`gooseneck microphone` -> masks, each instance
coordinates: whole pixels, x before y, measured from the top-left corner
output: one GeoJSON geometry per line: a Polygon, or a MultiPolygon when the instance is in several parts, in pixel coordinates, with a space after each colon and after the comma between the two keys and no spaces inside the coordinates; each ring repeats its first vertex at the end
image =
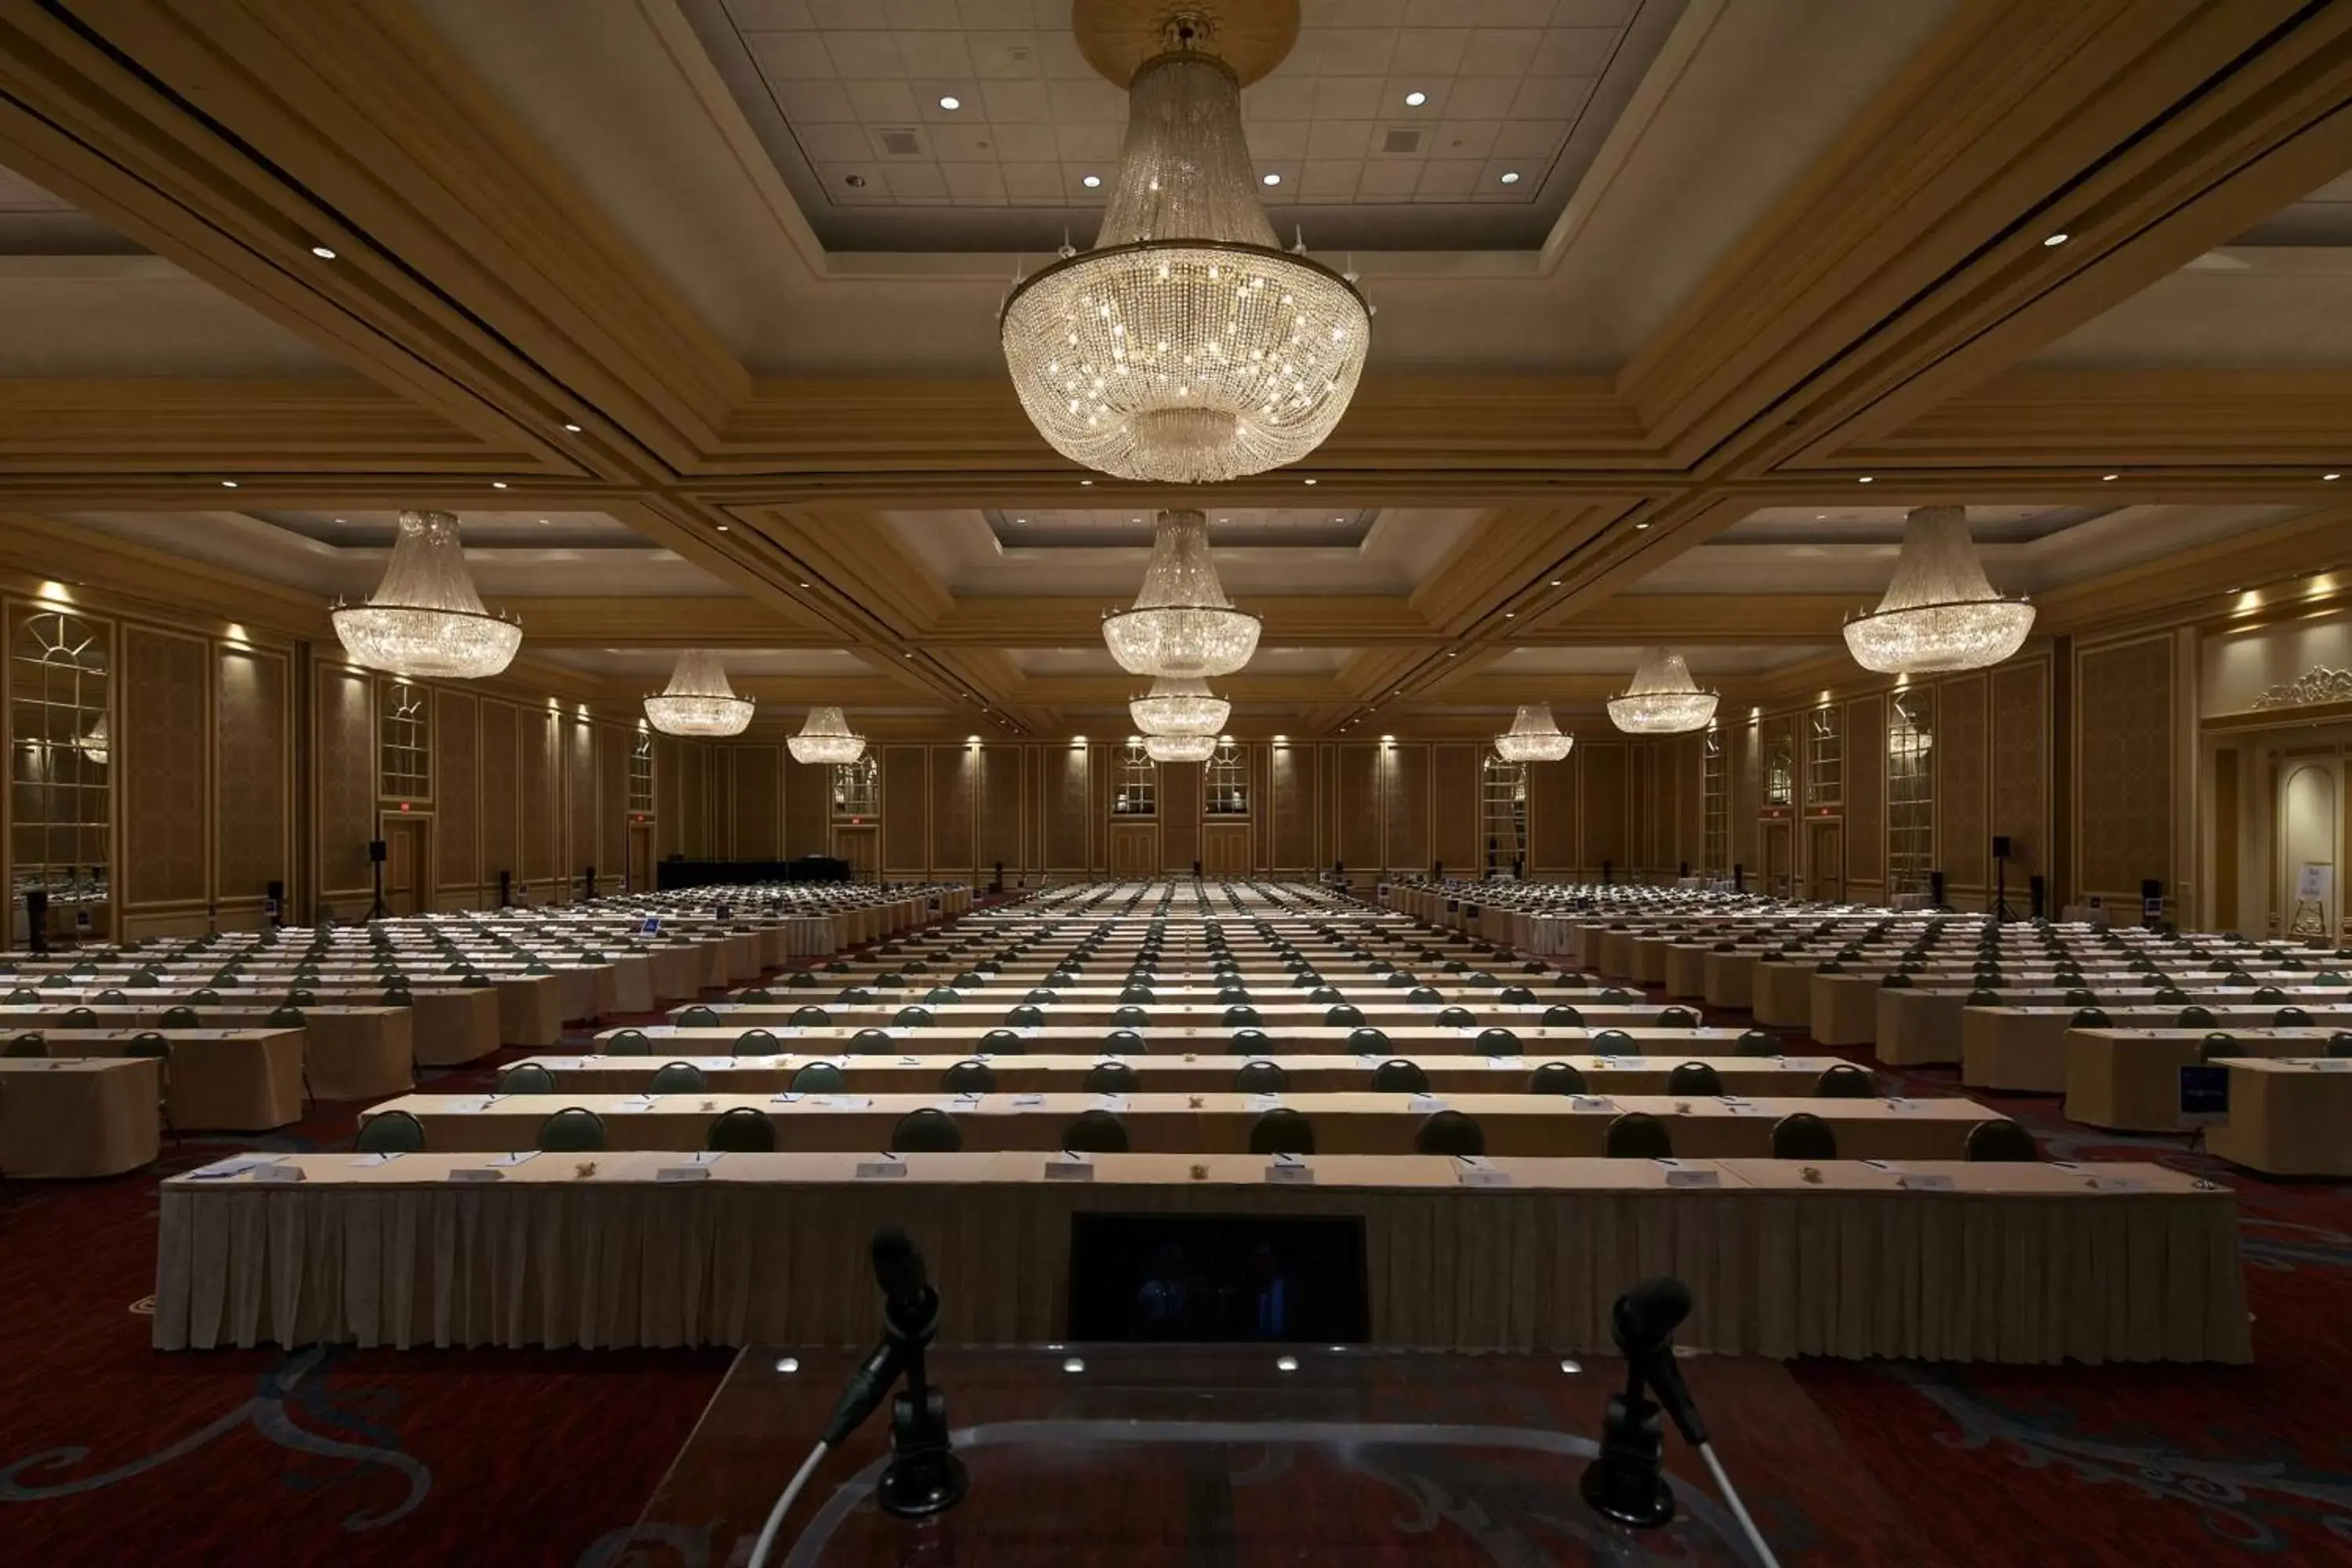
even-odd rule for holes
{"type": "Polygon", "coordinates": [[[1763,1568],[1779,1566],[1711,1447],[1708,1434],[1674,1355],[1673,1334],[1692,1310],[1692,1293],[1680,1279],[1660,1277],[1643,1281],[1619,1298],[1612,1310],[1612,1336],[1628,1363],[1625,1391],[1611,1396],[1604,1419],[1600,1454],[1583,1474],[1580,1489],[1586,1501],[1603,1517],[1637,1529],[1659,1528],[1672,1521],[1675,1511],[1673,1494],[1664,1474],[1662,1408],[1703,1459],[1763,1568]]]}

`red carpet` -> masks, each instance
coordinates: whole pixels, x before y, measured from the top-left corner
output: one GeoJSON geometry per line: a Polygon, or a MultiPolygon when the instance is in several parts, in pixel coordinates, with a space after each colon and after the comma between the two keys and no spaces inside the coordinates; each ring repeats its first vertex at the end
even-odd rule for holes
{"type": "MultiPolygon", "coordinates": [[[[153,1287],[154,1177],[144,1174],[102,1184],[14,1185],[0,1205],[0,1563],[15,1568],[134,1561],[157,1564],[363,1565],[435,1562],[604,1565],[646,1561],[719,1568],[692,1540],[656,1557],[612,1555],[719,1380],[726,1352],[153,1352],[137,1306],[153,1287]]],[[[2053,1100],[1990,1098],[2036,1128],[2060,1157],[2160,1159],[2228,1179],[2242,1194],[2258,1363],[2250,1369],[2020,1368],[1803,1362],[1795,1381],[1915,1528],[1923,1561],[2078,1565],[2352,1563],[2352,1361],[2340,1347],[2352,1313],[2352,1188],[2258,1182],[2190,1154],[2186,1138],[2119,1138],[2064,1126],[2053,1100]]],[[[188,1168],[236,1147],[331,1147],[352,1136],[357,1105],[332,1105],[278,1135],[167,1148],[166,1169],[188,1168]]],[[[1906,1074],[1921,1092],[1951,1089],[1950,1071],[1906,1074]]],[[[436,1079],[453,1088],[484,1081],[495,1062],[436,1079]]]]}

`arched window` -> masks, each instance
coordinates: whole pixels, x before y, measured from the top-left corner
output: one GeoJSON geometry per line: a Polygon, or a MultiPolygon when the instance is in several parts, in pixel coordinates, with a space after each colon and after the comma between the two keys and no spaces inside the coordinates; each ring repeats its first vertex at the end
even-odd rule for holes
{"type": "Polygon", "coordinates": [[[647,816],[653,814],[655,802],[653,736],[641,720],[635,733],[628,766],[628,811],[634,816],[647,816]]]}
{"type": "Polygon", "coordinates": [[[404,680],[394,680],[383,687],[380,750],[383,795],[388,798],[422,801],[431,798],[430,713],[427,689],[404,680]]]}
{"type": "Polygon", "coordinates": [[[40,889],[49,893],[53,910],[70,902],[103,903],[109,896],[111,755],[108,634],[97,624],[58,611],[39,610],[20,621],[10,651],[14,892],[40,889]]]}

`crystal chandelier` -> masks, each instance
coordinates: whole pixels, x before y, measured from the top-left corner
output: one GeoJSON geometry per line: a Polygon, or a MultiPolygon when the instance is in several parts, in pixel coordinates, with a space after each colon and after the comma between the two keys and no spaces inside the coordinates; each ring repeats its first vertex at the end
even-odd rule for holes
{"type": "Polygon", "coordinates": [[[837,707],[812,708],[800,732],[787,739],[787,745],[793,761],[807,764],[846,764],[857,762],[865,753],[866,741],[849,731],[842,710],[837,707]]]}
{"type": "Polygon", "coordinates": [[[1129,84],[1129,118],[1118,171],[1094,249],[1064,257],[1015,286],[1000,318],[1002,346],[1022,405],[1053,448],[1087,468],[1124,479],[1181,484],[1224,481],[1297,461],[1320,446],[1349,404],[1369,347],[1370,311],[1351,280],[1279,246],[1255,194],[1234,71],[1195,48],[1201,22],[1180,14],[1168,24],[1169,51],[1144,63],[1129,84]]]}
{"type": "Polygon", "coordinates": [[[1222,732],[1230,715],[1231,702],[1213,695],[1203,679],[1162,678],[1155,679],[1148,696],[1129,700],[1129,712],[1139,731],[1147,735],[1215,735],[1222,732]]]}
{"type": "Polygon", "coordinates": [[[1197,763],[1208,761],[1217,751],[1218,738],[1214,735],[1147,735],[1142,739],[1145,752],[1154,763],[1197,763]]]}
{"type": "Polygon", "coordinates": [[[102,767],[108,765],[110,758],[110,744],[108,718],[102,714],[89,732],[83,736],[78,743],[78,747],[87,760],[94,765],[102,767]]]}
{"type": "Polygon", "coordinates": [[[1569,756],[1573,747],[1573,737],[1559,731],[1548,704],[1519,705],[1511,730],[1493,742],[1496,753],[1510,763],[1559,762],[1569,756]]]}
{"type": "Polygon", "coordinates": [[[674,736],[724,737],[743,733],[753,715],[754,701],[734,695],[719,656],[709,650],[689,649],[680,653],[665,693],[644,698],[646,717],[655,729],[674,736]]]}
{"type": "Polygon", "coordinates": [[[517,621],[487,614],[464,563],[457,516],[448,512],[402,510],[387,569],[374,594],[362,605],[337,604],[330,616],[348,654],[360,665],[413,678],[477,679],[498,675],[511,662],[521,642],[521,628],[517,621]]]}
{"type": "Polygon", "coordinates": [[[1626,691],[1607,703],[1612,722],[1622,732],[1646,734],[1681,733],[1700,730],[1714,717],[1718,696],[1696,688],[1683,655],[1659,647],[1644,648],[1636,671],[1626,691]]]}
{"type": "Polygon", "coordinates": [[[1876,672],[1913,674],[1977,668],[1997,664],[2018,652],[2034,622],[2035,609],[2023,599],[2002,599],[1991,588],[1970,541],[1963,506],[1914,508],[1907,516],[1901,551],[1889,588],[1875,611],[1847,620],[1843,632],[1851,654],[1861,666],[1876,672]]]}
{"type": "Polygon", "coordinates": [[[1102,624],[1106,643],[1114,659],[1129,673],[1198,680],[1232,674],[1246,664],[1255,650],[1262,626],[1258,616],[1234,608],[1222,588],[1210,550],[1204,513],[1190,510],[1164,511],[1158,518],[1152,554],[1133,607],[1107,615],[1102,624]]]}

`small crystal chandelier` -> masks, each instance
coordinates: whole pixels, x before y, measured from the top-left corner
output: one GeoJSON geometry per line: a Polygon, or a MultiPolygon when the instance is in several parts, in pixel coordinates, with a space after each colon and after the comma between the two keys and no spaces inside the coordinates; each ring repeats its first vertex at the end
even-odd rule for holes
{"type": "Polygon", "coordinates": [[[1234,609],[1223,590],[1210,550],[1205,515],[1197,510],[1161,511],[1157,521],[1153,550],[1141,587],[1131,609],[1107,614],[1103,623],[1104,639],[1114,659],[1129,673],[1198,680],[1228,675],[1243,668],[1255,653],[1261,630],[1259,616],[1234,609]]]}
{"type": "Polygon", "coordinates": [[[1963,506],[1914,508],[1907,515],[1902,547],[1892,581],[1876,611],[1847,620],[1843,634],[1853,658],[1864,668],[1876,672],[1915,674],[1978,668],[2000,663],[2018,652],[2030,631],[2037,612],[2025,599],[2001,599],[1990,585],[1969,537],[1963,506]]]}
{"type": "Polygon", "coordinates": [[[511,662],[522,640],[520,623],[487,613],[464,563],[457,518],[449,512],[402,510],[387,568],[377,588],[364,605],[336,604],[330,614],[337,634],[352,658],[361,665],[411,678],[478,679],[499,674],[511,662]]]}
{"type": "Polygon", "coordinates": [[[719,656],[710,650],[690,649],[680,652],[665,693],[644,698],[646,717],[655,729],[673,736],[725,737],[742,733],[752,719],[754,701],[734,695],[719,656]]]}
{"type": "Polygon", "coordinates": [[[1350,279],[1281,247],[1256,197],[1240,111],[1240,80],[1226,63],[1197,50],[1207,23],[1179,8],[1165,24],[1167,51],[1143,63],[1129,84],[1129,117],[1117,179],[1093,250],[1072,251],[1014,287],[999,321],[1003,353],[1024,408],[1052,447],[1087,468],[1121,478],[1168,483],[1216,483],[1294,462],[1318,447],[1347,408],[1365,361],[1371,315],[1350,279]]]}
{"type": "Polygon", "coordinates": [[[1510,731],[1496,738],[1494,743],[1497,754],[1510,763],[1559,762],[1570,755],[1574,738],[1559,731],[1548,704],[1519,705],[1510,731]]]}
{"type": "Polygon", "coordinates": [[[1627,691],[1607,701],[1609,714],[1615,727],[1627,733],[1654,734],[1683,733],[1703,729],[1713,717],[1718,701],[1716,693],[1696,689],[1683,655],[1659,647],[1645,648],[1627,691]]]}
{"type": "Polygon", "coordinates": [[[110,758],[110,744],[108,718],[101,714],[89,731],[83,736],[78,743],[78,748],[90,763],[101,767],[108,765],[110,758]]]}
{"type": "Polygon", "coordinates": [[[1213,694],[1204,679],[1160,677],[1154,681],[1148,696],[1129,700],[1129,712],[1138,730],[1147,735],[1214,735],[1222,733],[1230,716],[1231,703],[1213,694]]]}
{"type": "Polygon", "coordinates": [[[1154,763],[1199,763],[1208,761],[1218,749],[1218,738],[1214,735],[1148,735],[1143,736],[1143,748],[1154,763]]]}
{"type": "Polygon", "coordinates": [[[787,746],[793,760],[805,764],[843,765],[856,763],[866,752],[866,740],[849,731],[842,710],[837,707],[812,708],[800,732],[787,739],[787,746]]]}

